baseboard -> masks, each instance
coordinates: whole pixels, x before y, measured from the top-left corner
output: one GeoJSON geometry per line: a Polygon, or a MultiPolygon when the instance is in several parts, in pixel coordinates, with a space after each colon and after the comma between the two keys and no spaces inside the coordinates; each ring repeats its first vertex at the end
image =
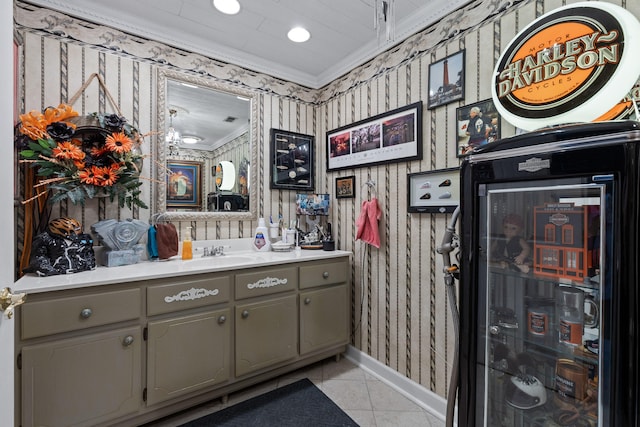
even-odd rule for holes
{"type": "Polygon", "coordinates": [[[447,404],[446,399],[429,390],[392,369],[375,359],[354,347],[349,345],[344,356],[362,369],[384,382],[412,401],[426,410],[441,421],[445,422],[446,418],[447,404]]]}

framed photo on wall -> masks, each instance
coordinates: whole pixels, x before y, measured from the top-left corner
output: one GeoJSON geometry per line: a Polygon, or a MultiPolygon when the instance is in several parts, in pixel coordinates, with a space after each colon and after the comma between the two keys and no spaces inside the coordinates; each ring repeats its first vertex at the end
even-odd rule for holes
{"type": "Polygon", "coordinates": [[[445,58],[429,65],[428,103],[427,108],[432,109],[464,98],[464,78],[465,50],[462,50],[445,58]]]}
{"type": "Polygon", "coordinates": [[[355,198],[355,176],[347,176],[345,177],[337,177],[335,183],[336,181],[336,199],[345,198],[355,198]]]}
{"type": "Polygon", "coordinates": [[[422,102],[417,102],[412,104],[327,132],[326,136],[327,152],[327,171],[356,168],[361,166],[422,159],[422,102]]]}
{"type": "Polygon", "coordinates": [[[167,162],[167,190],[166,201],[167,207],[200,210],[201,206],[202,176],[202,164],[198,162],[173,160],[167,162]]]}
{"type": "Polygon", "coordinates": [[[451,168],[431,171],[414,173],[407,176],[409,186],[408,193],[408,212],[415,213],[448,213],[453,212],[460,202],[460,168],[451,168]]]}
{"type": "Polygon", "coordinates": [[[497,141],[501,136],[501,118],[491,98],[476,103],[457,108],[456,113],[457,156],[461,157],[469,154],[479,147],[497,141]]]}
{"type": "Polygon", "coordinates": [[[314,136],[276,129],[271,129],[270,133],[271,151],[271,172],[270,189],[288,189],[314,191],[314,136]]]}

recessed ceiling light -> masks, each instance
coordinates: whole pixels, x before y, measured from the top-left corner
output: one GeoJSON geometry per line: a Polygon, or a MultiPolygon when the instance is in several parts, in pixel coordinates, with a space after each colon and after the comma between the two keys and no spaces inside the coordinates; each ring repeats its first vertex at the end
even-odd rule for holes
{"type": "Polygon", "coordinates": [[[213,4],[216,9],[223,13],[231,15],[237,14],[240,10],[240,3],[236,0],[213,0],[213,4]]]}
{"type": "Polygon", "coordinates": [[[296,42],[304,42],[310,39],[310,32],[305,29],[301,27],[294,27],[289,31],[287,35],[290,40],[296,42]]]}

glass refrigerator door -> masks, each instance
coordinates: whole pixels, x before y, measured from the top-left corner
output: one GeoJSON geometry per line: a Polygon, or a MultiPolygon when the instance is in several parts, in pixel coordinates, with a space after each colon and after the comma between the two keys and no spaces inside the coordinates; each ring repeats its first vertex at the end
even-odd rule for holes
{"type": "Polygon", "coordinates": [[[607,223],[611,215],[607,203],[612,185],[609,177],[583,179],[551,179],[518,183],[482,184],[479,189],[481,213],[479,235],[482,260],[479,265],[479,308],[478,331],[478,388],[478,396],[484,396],[484,403],[476,407],[485,426],[602,426],[602,371],[600,341],[603,336],[602,297],[605,284],[604,258],[607,235],[607,223]]]}

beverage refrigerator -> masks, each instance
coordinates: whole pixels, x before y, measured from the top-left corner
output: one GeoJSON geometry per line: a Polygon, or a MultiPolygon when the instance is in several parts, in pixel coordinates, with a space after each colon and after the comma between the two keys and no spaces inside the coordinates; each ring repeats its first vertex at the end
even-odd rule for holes
{"type": "Polygon", "coordinates": [[[460,237],[460,303],[458,426],[518,427],[523,426],[618,426],[639,426],[638,408],[640,359],[638,337],[640,300],[638,291],[640,264],[638,247],[640,216],[640,123],[633,121],[618,121],[556,127],[517,136],[490,144],[463,159],[461,172],[460,237]]]}

